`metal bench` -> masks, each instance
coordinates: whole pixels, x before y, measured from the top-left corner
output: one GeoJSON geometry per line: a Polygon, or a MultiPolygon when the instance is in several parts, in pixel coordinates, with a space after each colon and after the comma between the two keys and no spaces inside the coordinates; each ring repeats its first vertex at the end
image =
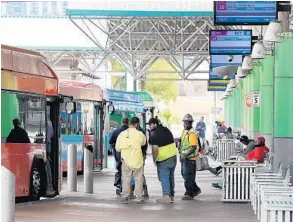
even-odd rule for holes
{"type": "Polygon", "coordinates": [[[224,202],[249,202],[251,201],[250,196],[250,188],[251,176],[254,172],[256,167],[256,162],[254,161],[233,161],[229,160],[231,161],[223,161],[222,178],[223,181],[222,196],[221,200],[224,202]]]}
{"type": "Polygon", "coordinates": [[[259,197],[260,199],[260,189],[261,191],[262,187],[269,186],[275,186],[286,187],[291,186],[290,180],[291,178],[290,173],[290,169],[288,166],[285,177],[271,177],[256,179],[254,180],[253,189],[253,195],[252,199],[253,205],[252,203],[253,207],[256,213],[256,204],[258,200],[259,197]]]}
{"type": "Polygon", "coordinates": [[[261,194],[256,205],[257,213],[257,218],[260,219],[261,209],[261,207],[263,203],[265,200],[270,198],[273,197],[279,198],[280,197],[293,197],[293,187],[281,187],[277,186],[279,187],[265,187],[261,189],[261,194]]]}
{"type": "Polygon", "coordinates": [[[277,198],[273,197],[268,199],[267,199],[263,202],[261,210],[261,222],[269,222],[267,221],[274,222],[292,222],[293,220],[293,214],[292,216],[293,210],[293,198],[291,197],[285,197],[277,198]]]}
{"type": "Polygon", "coordinates": [[[217,159],[215,160],[221,161],[228,160],[229,158],[235,151],[236,144],[235,143],[235,139],[220,139],[216,140],[216,147],[217,159]]]}

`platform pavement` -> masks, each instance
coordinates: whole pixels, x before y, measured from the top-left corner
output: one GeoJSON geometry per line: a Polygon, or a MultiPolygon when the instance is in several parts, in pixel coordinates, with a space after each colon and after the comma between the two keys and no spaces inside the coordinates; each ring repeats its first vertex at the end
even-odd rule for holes
{"type": "Polygon", "coordinates": [[[149,156],[145,168],[145,174],[149,189],[150,198],[145,205],[137,205],[134,201],[126,205],[121,204],[115,194],[115,190],[113,186],[114,168],[113,160],[109,160],[112,169],[108,169],[103,172],[94,174],[94,194],[83,194],[83,180],[82,176],[78,176],[78,192],[70,193],[66,191],[67,186],[65,177],[63,181],[63,188],[60,197],[50,200],[45,200],[33,203],[21,204],[16,206],[16,222],[76,222],[80,221],[85,222],[92,222],[96,221],[113,222],[135,221],[140,222],[171,221],[184,221],[209,222],[213,221],[222,222],[255,222],[257,221],[250,204],[227,204],[220,201],[221,195],[221,191],[211,187],[211,183],[220,179],[206,171],[197,172],[197,177],[198,185],[202,188],[202,193],[194,201],[182,201],[181,197],[184,192],[184,187],[182,178],[180,174],[180,166],[178,163],[175,177],[176,185],[175,203],[171,204],[156,204],[155,200],[160,197],[161,193],[160,183],[157,179],[156,169],[149,156]]]}

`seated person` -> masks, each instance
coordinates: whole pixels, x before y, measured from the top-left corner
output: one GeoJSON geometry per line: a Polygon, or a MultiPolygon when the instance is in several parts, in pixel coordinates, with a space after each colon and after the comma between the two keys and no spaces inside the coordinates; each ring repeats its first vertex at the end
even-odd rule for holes
{"type": "Polygon", "coordinates": [[[14,128],[15,129],[12,129],[6,140],[6,143],[30,143],[30,138],[29,140],[28,134],[21,126],[20,120],[18,119],[13,119],[12,124],[13,122],[14,128]]]}
{"type": "MultiPolygon", "coordinates": [[[[259,136],[256,141],[255,146],[255,148],[249,151],[246,155],[246,160],[257,161],[257,163],[263,163],[265,159],[268,152],[269,152],[269,148],[265,146],[265,138],[261,136],[259,136]]],[[[212,183],[212,185],[214,188],[218,188],[221,189],[222,187],[221,181],[220,183],[212,183]]]]}
{"type": "MultiPolygon", "coordinates": [[[[237,149],[235,154],[245,157],[247,153],[254,149],[255,147],[255,141],[251,139],[249,139],[246,135],[242,135],[240,138],[240,142],[245,146],[246,146],[242,151],[238,150],[237,149]]],[[[218,167],[214,168],[209,168],[209,171],[213,174],[217,176],[221,173],[222,167],[220,164],[218,167]]],[[[231,160],[234,159],[236,158],[232,158],[231,160]]]]}

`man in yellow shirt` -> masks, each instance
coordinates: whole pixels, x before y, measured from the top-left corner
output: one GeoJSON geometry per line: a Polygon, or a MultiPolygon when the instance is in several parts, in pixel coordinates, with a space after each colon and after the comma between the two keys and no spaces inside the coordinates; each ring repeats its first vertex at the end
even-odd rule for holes
{"type": "Polygon", "coordinates": [[[193,118],[190,114],[186,114],[183,119],[184,126],[184,130],[181,137],[180,152],[181,169],[181,173],[184,179],[184,185],[186,190],[184,195],[181,200],[190,200],[194,199],[194,197],[200,194],[201,190],[197,185],[195,181],[196,171],[196,162],[199,158],[199,153],[198,138],[195,132],[192,128],[192,123],[194,122],[193,118]]]}
{"type": "Polygon", "coordinates": [[[141,147],[146,144],[146,137],[142,132],[138,130],[139,124],[139,120],[137,117],[133,117],[130,121],[130,127],[126,130],[120,133],[117,139],[116,146],[116,151],[121,152],[122,168],[122,184],[123,182],[122,191],[122,202],[126,204],[128,203],[128,198],[130,191],[130,187],[131,177],[133,176],[135,183],[135,194],[137,198],[139,204],[144,203],[143,194],[143,187],[144,159],[141,147]]]}

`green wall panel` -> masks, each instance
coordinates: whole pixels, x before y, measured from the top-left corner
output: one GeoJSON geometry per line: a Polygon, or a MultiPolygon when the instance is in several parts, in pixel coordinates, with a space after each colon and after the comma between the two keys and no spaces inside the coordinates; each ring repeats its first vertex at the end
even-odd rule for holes
{"type": "Polygon", "coordinates": [[[275,108],[274,117],[274,137],[293,137],[293,75],[293,39],[288,38],[283,40],[283,42],[276,45],[275,56],[276,56],[275,63],[275,74],[274,97],[274,110],[275,108]]]}

